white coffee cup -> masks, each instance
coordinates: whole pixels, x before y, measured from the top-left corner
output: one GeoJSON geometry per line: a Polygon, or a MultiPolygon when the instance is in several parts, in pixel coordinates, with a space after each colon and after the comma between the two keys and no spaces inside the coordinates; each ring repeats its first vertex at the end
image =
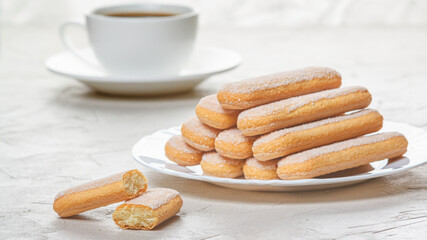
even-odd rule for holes
{"type": "Polygon", "coordinates": [[[113,74],[151,76],[176,75],[189,59],[193,50],[197,32],[198,12],[193,8],[187,6],[175,5],[151,4],[142,3],[98,8],[86,14],[86,25],[76,22],[65,22],[60,29],[60,36],[65,46],[77,56],[87,62],[90,61],[82,56],[66,35],[66,30],[69,26],[78,25],[86,28],[91,46],[96,57],[105,70],[113,74]],[[122,17],[111,16],[107,14],[122,13],[136,13],[170,13],[172,16],[150,17],[122,17]]]}

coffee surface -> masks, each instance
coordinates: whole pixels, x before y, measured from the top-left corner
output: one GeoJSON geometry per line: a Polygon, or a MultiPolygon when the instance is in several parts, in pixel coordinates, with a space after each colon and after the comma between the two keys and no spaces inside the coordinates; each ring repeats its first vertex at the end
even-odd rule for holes
{"type": "Polygon", "coordinates": [[[116,12],[112,13],[107,13],[103,15],[114,17],[120,17],[139,18],[160,17],[165,17],[177,15],[178,14],[173,13],[163,12],[116,12]]]}

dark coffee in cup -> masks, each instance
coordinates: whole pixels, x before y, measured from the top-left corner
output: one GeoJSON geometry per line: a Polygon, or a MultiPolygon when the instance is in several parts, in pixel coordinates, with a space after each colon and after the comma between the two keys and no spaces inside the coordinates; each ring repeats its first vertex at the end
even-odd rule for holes
{"type": "Polygon", "coordinates": [[[104,14],[107,16],[114,17],[120,17],[139,18],[143,18],[162,17],[167,17],[176,15],[178,15],[174,13],[162,12],[116,12],[112,13],[108,13],[104,14]]]}

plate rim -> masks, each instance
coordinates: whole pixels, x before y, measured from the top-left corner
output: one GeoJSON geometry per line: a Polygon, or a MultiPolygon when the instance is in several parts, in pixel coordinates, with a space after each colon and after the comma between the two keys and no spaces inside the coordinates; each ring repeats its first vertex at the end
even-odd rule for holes
{"type": "MultiPolygon", "coordinates": [[[[213,46],[203,45],[195,46],[195,50],[199,49],[211,51],[211,50],[218,51],[227,52],[227,54],[233,54],[236,59],[234,63],[226,67],[212,71],[195,74],[182,75],[178,76],[167,76],[157,77],[143,78],[136,76],[113,76],[111,75],[103,77],[95,76],[91,76],[75,74],[66,73],[58,70],[54,67],[52,62],[57,56],[68,54],[72,53],[66,50],[59,53],[53,55],[47,58],[44,63],[46,69],[55,74],[75,79],[83,82],[102,83],[130,83],[132,84],[139,83],[143,84],[158,83],[179,82],[192,81],[200,79],[205,79],[213,75],[218,74],[232,70],[239,66],[242,62],[242,56],[238,52],[231,49],[213,46]]],[[[87,50],[91,48],[84,48],[81,51],[87,50]]]]}
{"type": "MultiPolygon", "coordinates": [[[[385,169],[377,170],[377,172],[367,175],[361,175],[341,177],[337,178],[319,179],[313,178],[309,179],[287,180],[252,180],[244,179],[222,178],[211,176],[199,175],[195,175],[169,170],[157,168],[145,162],[136,154],[136,150],[144,139],[158,132],[165,131],[175,131],[180,127],[176,126],[165,129],[161,129],[143,137],[134,144],[132,148],[132,156],[135,161],[148,168],[161,173],[168,175],[206,182],[226,184],[257,186],[293,187],[300,186],[332,185],[333,184],[368,180],[393,174],[409,170],[413,168],[418,167],[427,163],[427,159],[421,162],[410,165],[410,164],[398,169],[385,169]]],[[[399,124],[411,128],[427,132],[426,130],[405,123],[390,121],[384,121],[384,123],[399,124]]]]}

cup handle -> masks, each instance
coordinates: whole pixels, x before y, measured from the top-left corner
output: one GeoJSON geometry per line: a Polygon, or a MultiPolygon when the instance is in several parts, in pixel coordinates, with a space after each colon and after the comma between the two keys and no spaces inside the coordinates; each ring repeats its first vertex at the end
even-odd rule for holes
{"type": "Polygon", "coordinates": [[[59,32],[59,34],[62,42],[65,48],[71,52],[71,53],[82,61],[86,63],[94,66],[98,65],[80,53],[78,48],[75,45],[67,36],[67,29],[69,29],[69,27],[77,27],[82,29],[86,29],[86,25],[83,23],[75,21],[64,22],[60,27],[59,32]]]}

